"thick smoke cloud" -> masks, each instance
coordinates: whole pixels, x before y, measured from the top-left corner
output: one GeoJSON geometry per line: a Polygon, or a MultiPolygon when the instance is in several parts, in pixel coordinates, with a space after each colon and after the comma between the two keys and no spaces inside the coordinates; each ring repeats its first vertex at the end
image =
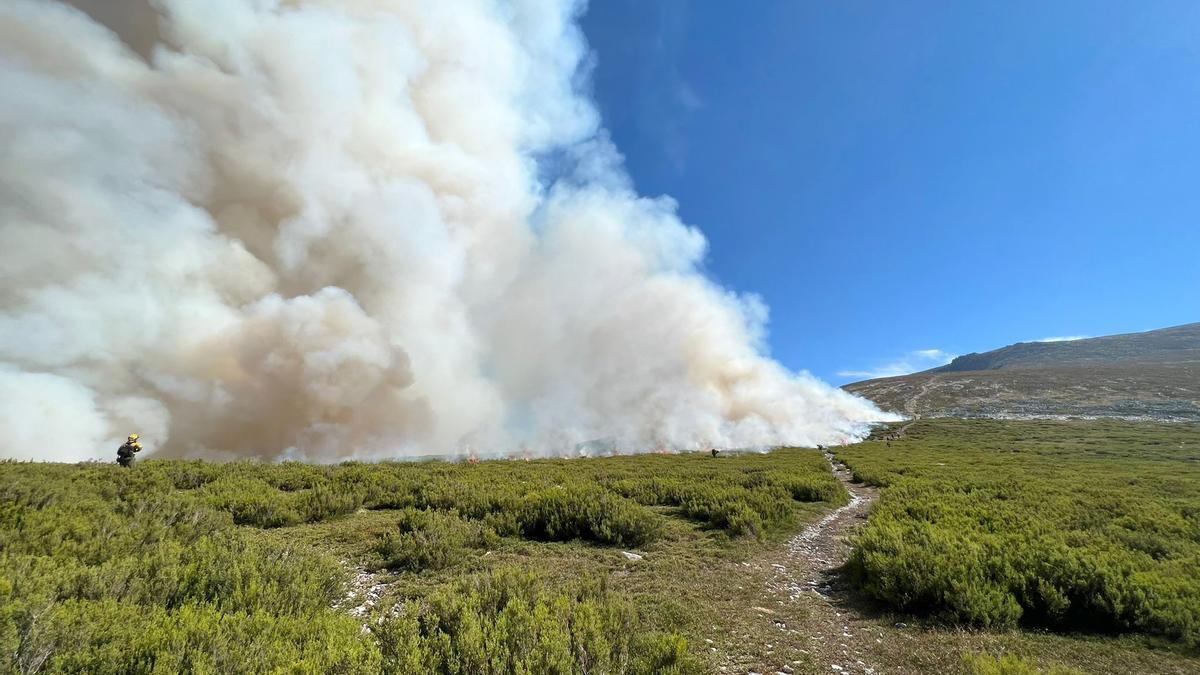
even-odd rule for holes
{"type": "Polygon", "coordinates": [[[74,6],[43,0],[6,0],[0,7],[0,423],[0,457],[72,460],[109,455],[127,432],[138,431],[154,456],[297,458],[322,461],[438,454],[571,453],[580,442],[623,451],[834,442],[885,416],[869,404],[781,366],[764,356],[765,307],[713,285],[697,271],[707,245],[699,232],[679,222],[673,201],[636,196],[582,86],[587,51],[576,23],[577,3],[416,0],[77,0],[74,6]]]}

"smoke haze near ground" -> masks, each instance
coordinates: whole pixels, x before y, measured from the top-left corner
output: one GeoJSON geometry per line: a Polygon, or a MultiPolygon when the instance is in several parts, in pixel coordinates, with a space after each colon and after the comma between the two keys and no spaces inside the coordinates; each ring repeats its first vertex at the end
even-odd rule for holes
{"type": "Polygon", "coordinates": [[[140,432],[151,456],[249,457],[327,461],[439,454],[572,453],[581,441],[624,451],[834,443],[885,416],[867,402],[780,366],[765,356],[765,309],[755,298],[724,291],[698,272],[707,246],[702,234],[678,221],[673,201],[636,195],[586,93],[587,48],[577,24],[578,3],[362,0],[77,0],[74,7],[45,0],[8,0],[0,6],[0,399],[0,457],[67,461],[111,455],[126,433],[140,432]]]}

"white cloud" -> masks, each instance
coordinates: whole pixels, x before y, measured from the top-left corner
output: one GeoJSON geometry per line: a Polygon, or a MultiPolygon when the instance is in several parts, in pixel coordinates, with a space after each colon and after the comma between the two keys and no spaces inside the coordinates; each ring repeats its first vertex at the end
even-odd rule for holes
{"type": "Polygon", "coordinates": [[[838,377],[851,378],[871,379],[904,375],[949,363],[956,355],[935,348],[912,351],[900,358],[870,370],[845,370],[837,372],[838,377]]]}
{"type": "Polygon", "coordinates": [[[938,361],[944,363],[954,358],[954,356],[940,349],[925,349],[911,353],[922,359],[938,361]]]}
{"type": "Polygon", "coordinates": [[[1033,342],[1066,342],[1087,339],[1091,336],[1077,335],[1079,336],[1057,336],[1047,337],[1035,340],[1033,342]]]}

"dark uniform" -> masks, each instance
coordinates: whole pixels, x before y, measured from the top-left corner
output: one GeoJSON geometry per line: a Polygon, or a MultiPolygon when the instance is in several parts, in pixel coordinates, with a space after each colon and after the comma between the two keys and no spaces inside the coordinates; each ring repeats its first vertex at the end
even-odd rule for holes
{"type": "Polygon", "coordinates": [[[117,456],[117,461],[119,465],[126,468],[130,467],[133,461],[135,453],[139,452],[142,448],[141,444],[137,442],[137,436],[133,435],[118,449],[117,456]]]}

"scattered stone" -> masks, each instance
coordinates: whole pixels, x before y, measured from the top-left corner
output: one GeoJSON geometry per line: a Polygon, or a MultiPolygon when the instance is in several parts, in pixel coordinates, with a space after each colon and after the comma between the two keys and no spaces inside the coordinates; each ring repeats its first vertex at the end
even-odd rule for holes
{"type": "Polygon", "coordinates": [[[831,664],[831,669],[839,672],[843,670],[842,666],[835,664],[831,664]]]}
{"type": "Polygon", "coordinates": [[[906,628],[908,624],[901,622],[899,622],[895,624],[896,629],[897,628],[906,628]]]}
{"type": "Polygon", "coordinates": [[[639,561],[643,559],[643,556],[638,554],[627,551],[623,551],[622,554],[625,558],[631,561],[639,561]]]}
{"type": "Polygon", "coordinates": [[[790,666],[786,665],[784,665],[780,670],[780,672],[784,673],[786,675],[791,675],[794,671],[790,666]]]}

